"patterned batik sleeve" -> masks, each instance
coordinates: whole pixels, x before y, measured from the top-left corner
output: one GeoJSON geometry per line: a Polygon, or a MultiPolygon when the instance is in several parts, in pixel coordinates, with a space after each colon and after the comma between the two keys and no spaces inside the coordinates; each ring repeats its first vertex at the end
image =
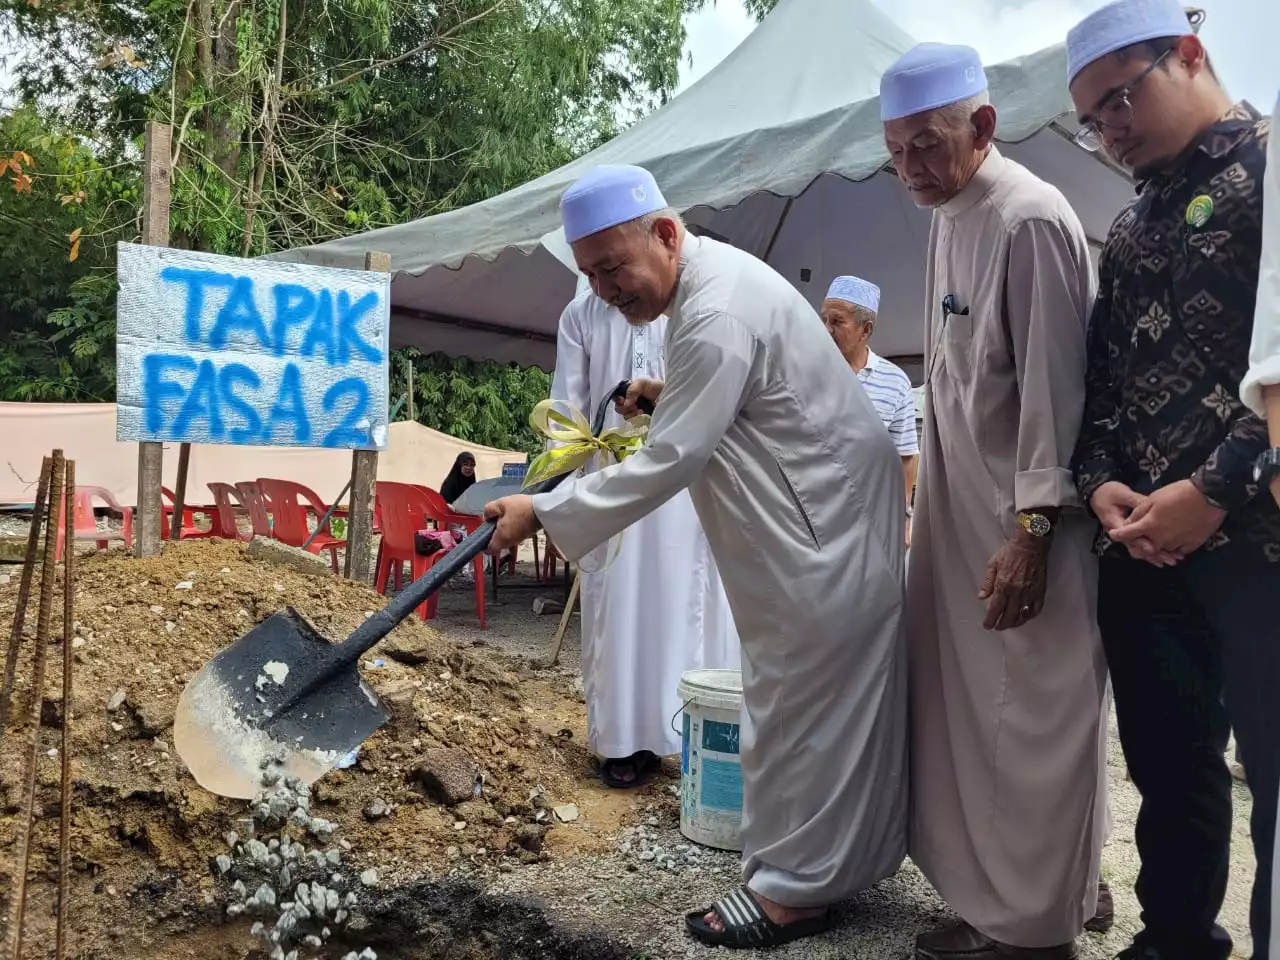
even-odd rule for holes
{"type": "Polygon", "coordinates": [[[1081,427],[1073,460],[1073,469],[1082,504],[1091,511],[1090,501],[1094,492],[1105,483],[1118,477],[1120,386],[1111,373],[1111,319],[1113,279],[1109,243],[1101,258],[1098,296],[1092,310],[1088,327],[1086,353],[1086,397],[1081,427]]]}
{"type": "Polygon", "coordinates": [[[1270,445],[1266,421],[1249,411],[1237,418],[1227,435],[1206,461],[1193,475],[1192,480],[1211,504],[1229,512],[1244,505],[1258,492],[1253,480],[1253,469],[1257,456],[1270,445]]]}

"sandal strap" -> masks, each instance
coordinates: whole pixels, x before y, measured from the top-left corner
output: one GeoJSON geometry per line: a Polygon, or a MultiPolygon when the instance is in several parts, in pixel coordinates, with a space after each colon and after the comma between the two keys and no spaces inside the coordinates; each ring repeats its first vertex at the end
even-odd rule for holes
{"type": "Polygon", "coordinates": [[[738,940],[765,943],[775,925],[763,911],[758,902],[745,886],[735,889],[714,905],[714,909],[724,926],[727,933],[732,933],[738,940]]]}

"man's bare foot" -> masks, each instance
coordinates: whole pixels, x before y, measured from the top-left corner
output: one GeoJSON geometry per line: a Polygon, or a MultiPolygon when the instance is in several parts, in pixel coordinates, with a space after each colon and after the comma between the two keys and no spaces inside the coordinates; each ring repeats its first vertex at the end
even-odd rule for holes
{"type": "MultiPolygon", "coordinates": [[[[784,906],[768,899],[753,891],[748,891],[771,921],[779,926],[784,926],[799,921],[818,917],[826,913],[827,907],[809,908],[793,908],[784,906]]],[[[717,932],[724,932],[724,925],[717,913],[713,910],[705,915],[704,921],[717,932]]]]}

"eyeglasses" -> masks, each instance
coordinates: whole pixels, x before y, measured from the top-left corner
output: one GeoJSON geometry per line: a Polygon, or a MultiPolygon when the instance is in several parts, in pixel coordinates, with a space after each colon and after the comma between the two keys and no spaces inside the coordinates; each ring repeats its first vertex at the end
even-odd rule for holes
{"type": "Polygon", "coordinates": [[[1133,80],[1126,86],[1116,90],[1098,106],[1098,117],[1081,126],[1074,138],[1076,144],[1087,151],[1095,152],[1104,146],[1103,128],[1119,129],[1128,126],[1134,118],[1134,109],[1131,99],[1132,94],[1143,81],[1173,53],[1175,48],[1166,51],[1150,64],[1133,80]]]}

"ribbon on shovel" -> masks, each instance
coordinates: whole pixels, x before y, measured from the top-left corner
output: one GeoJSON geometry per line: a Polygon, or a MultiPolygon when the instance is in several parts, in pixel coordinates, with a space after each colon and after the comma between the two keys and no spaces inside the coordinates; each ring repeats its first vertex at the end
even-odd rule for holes
{"type": "MultiPolygon", "coordinates": [[[[579,470],[598,457],[604,466],[621,461],[641,448],[648,432],[650,419],[648,415],[640,415],[617,427],[606,428],[599,436],[593,436],[590,424],[581,411],[569,404],[548,399],[537,403],[530,415],[530,425],[534,431],[554,444],[534,459],[528,470],[523,484],[525,488],[544,480],[579,470]]],[[[621,533],[614,540],[614,546],[608,559],[598,570],[585,570],[589,573],[601,572],[610,565],[620,549],[621,539],[621,533]]]]}

